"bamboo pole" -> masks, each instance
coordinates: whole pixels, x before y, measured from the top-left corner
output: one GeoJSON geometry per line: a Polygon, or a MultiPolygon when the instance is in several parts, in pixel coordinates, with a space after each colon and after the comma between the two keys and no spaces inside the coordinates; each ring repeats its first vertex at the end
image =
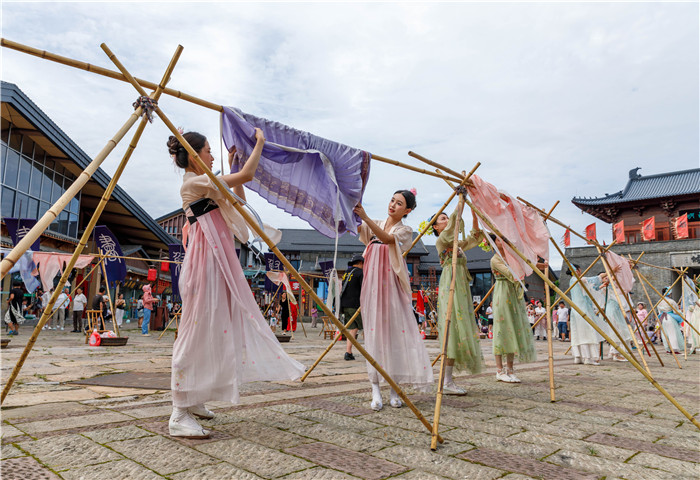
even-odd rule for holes
{"type": "MultiPolygon", "coordinates": [[[[656,314],[656,310],[659,304],[664,301],[664,297],[652,285],[652,287],[659,296],[659,300],[651,306],[651,310],[654,314],[657,320],[659,319],[658,315],[656,314]]],[[[645,286],[640,277],[639,279],[644,289],[648,299],[651,305],[651,300],[649,296],[645,286]]],[[[678,281],[679,281],[681,277],[678,277],[669,288],[673,288],[678,281]]],[[[635,268],[635,272],[637,272],[638,276],[642,274],[635,268]]],[[[645,276],[644,279],[648,282],[645,276]]]]}
{"type": "Polygon", "coordinates": [[[440,365],[438,386],[433,421],[433,427],[430,447],[433,451],[437,449],[437,439],[443,392],[443,387],[447,357],[447,348],[449,336],[449,329],[454,308],[454,297],[455,293],[457,260],[459,252],[459,229],[461,221],[464,204],[464,195],[460,195],[460,199],[458,204],[456,220],[453,232],[452,259],[451,258],[452,273],[448,300],[447,311],[443,328],[442,350],[440,356],[441,360],[440,365]]]}
{"type": "MultiPolygon", "coordinates": [[[[104,209],[142,134],[148,121],[144,115],[134,134],[132,140],[94,212],[71,258],[68,262],[59,283],[61,286],[65,283],[79,256],[86,246],[100,215],[104,209]]],[[[48,320],[46,309],[17,362],[2,392],[0,399],[0,404],[4,401],[37,339],[43,327],[48,320]]],[[[156,89],[151,98],[157,101],[161,94],[163,87],[167,82],[181,54],[183,47],[179,45],[166,70],[160,85],[156,89]]],[[[58,297],[59,290],[55,290],[47,307],[50,312],[58,297]]],[[[141,114],[142,110],[139,106],[132,116],[136,115],[136,119],[141,114]]],[[[111,141],[116,147],[116,142],[111,141]]],[[[25,238],[29,237],[29,233],[25,238]]]]}
{"type": "Polygon", "coordinates": [[[282,285],[281,281],[270,302],[270,303],[267,308],[263,314],[263,317],[267,317],[266,316],[273,303],[273,300],[276,298],[277,294],[282,286],[282,285]]]}
{"type": "MultiPolygon", "coordinates": [[[[157,105],[154,110],[203,172],[208,176],[223,195],[225,199],[233,205],[241,215],[252,230],[267,244],[270,249],[307,292],[313,301],[320,305],[323,311],[356,348],[388,383],[427,429],[432,433],[432,426],[399,386],[362,346],[359,342],[350,335],[344,326],[321,300],[309,285],[265,233],[251,216],[235,199],[229,191],[204,163],[197,153],[157,105]]],[[[143,90],[104,43],[101,46],[113,62],[139,92],[143,92],[143,90]]],[[[442,443],[443,439],[439,436],[438,440],[442,443]]]]}
{"type": "MultiPolygon", "coordinates": [[[[112,299],[109,286],[109,280],[107,274],[105,263],[103,261],[102,266],[102,270],[104,277],[107,293],[110,309],[112,313],[112,321],[115,333],[119,337],[120,335],[117,323],[116,322],[116,313],[112,299]]],[[[106,324],[105,327],[106,329],[106,324]]]]}
{"type": "Polygon", "coordinates": [[[619,308],[626,326],[629,330],[632,340],[645,368],[650,375],[652,375],[651,371],[641,350],[640,349],[630,325],[627,322],[627,316],[620,297],[625,295],[624,290],[621,295],[618,291],[617,286],[619,286],[619,282],[613,269],[608,262],[606,257],[599,245],[596,246],[596,247],[602,259],[603,264],[609,279],[619,308]]]}
{"type": "MultiPolygon", "coordinates": [[[[444,203],[437,213],[433,216],[429,222],[417,236],[407,250],[403,253],[404,259],[407,255],[427,231],[434,223],[457,194],[457,190],[454,190],[448,199],[444,203]]],[[[303,382],[332,348],[338,340],[340,336],[337,336],[326,349],[317,359],[314,363],[305,373],[301,378],[302,383],[303,382]]],[[[460,187],[466,184],[473,173],[478,169],[481,164],[478,162],[472,169],[460,182],[460,187]]],[[[360,314],[361,308],[360,306],[355,313],[348,324],[353,321],[356,316],[360,314]]]]}
{"type": "MultiPolygon", "coordinates": [[[[332,349],[342,336],[339,334],[334,336],[332,342],[328,345],[322,354],[318,357],[314,363],[302,376],[299,381],[303,382],[308,377],[311,372],[320,362],[325,356],[332,349]]],[[[358,308],[349,320],[346,322],[345,326],[346,330],[355,320],[360,313],[360,308],[358,308]]]]}
{"type": "Polygon", "coordinates": [[[537,275],[541,278],[570,305],[607,341],[616,349],[656,388],[687,418],[700,430],[700,423],[683,407],[679,404],[671,394],[667,391],[650,375],[636,362],[635,358],[619,348],[612,338],[605,333],[599,326],[589,318],[587,314],[583,311],[550,280],[536,268],[528,258],[519,251],[515,245],[502,235],[495,225],[479,210],[468,200],[466,200],[467,205],[487,224],[497,236],[513,250],[513,252],[529,265],[537,275]]]}
{"type": "Polygon", "coordinates": [[[170,326],[175,320],[176,324],[176,329],[177,327],[177,323],[176,319],[181,313],[181,307],[179,311],[173,313],[173,317],[168,323],[161,334],[160,335],[157,340],[160,340],[167,331],[170,326]]]}
{"type": "MultiPolygon", "coordinates": [[[[379,155],[371,154],[372,160],[376,160],[385,163],[393,165],[412,171],[423,174],[442,179],[448,178],[446,176],[417,167],[416,167],[385,157],[379,155]]],[[[458,178],[448,177],[452,180],[459,182],[462,179],[461,176],[458,178]]]]}
{"type": "MultiPolygon", "coordinates": [[[[553,344],[553,331],[552,316],[550,292],[549,284],[545,283],[546,310],[547,320],[548,357],[549,384],[550,390],[550,402],[556,402],[555,392],[554,371],[553,344]]],[[[550,217],[559,202],[558,199],[554,205],[547,214],[542,221],[546,223],[547,219],[550,217]]],[[[545,269],[545,276],[549,279],[549,265],[547,261],[545,269]]]]}
{"type": "Polygon", "coordinates": [[[408,155],[413,157],[427,164],[440,169],[449,174],[457,179],[462,179],[464,175],[436,162],[430,160],[414,152],[410,151],[409,150],[408,155]]]}
{"type": "MultiPolygon", "coordinates": [[[[99,255],[109,260],[111,258],[118,259],[139,260],[148,263],[155,262],[164,263],[181,264],[184,262],[177,261],[173,261],[165,259],[155,259],[139,257],[124,256],[114,255],[105,255],[99,255]]],[[[40,252],[44,255],[65,255],[65,253],[59,252],[40,252]]]]}

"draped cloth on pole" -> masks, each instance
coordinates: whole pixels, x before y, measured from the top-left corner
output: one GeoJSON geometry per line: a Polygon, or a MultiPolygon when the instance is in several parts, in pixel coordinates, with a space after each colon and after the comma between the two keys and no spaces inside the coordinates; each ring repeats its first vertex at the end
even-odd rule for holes
{"type": "MultiPolygon", "coordinates": [[[[38,264],[38,268],[44,290],[48,292],[53,286],[53,280],[57,274],[62,273],[64,266],[71,258],[73,254],[60,254],[45,252],[33,252],[33,260],[35,264],[38,264]]],[[[91,255],[79,255],[79,256],[73,268],[78,269],[84,268],[90,264],[95,257],[91,255]]]]}
{"type": "Polygon", "coordinates": [[[605,255],[608,262],[613,270],[618,269],[615,274],[619,283],[625,294],[631,292],[635,281],[631,268],[629,260],[609,250],[605,255]]]}
{"type": "Polygon", "coordinates": [[[287,293],[287,299],[292,303],[296,305],[297,303],[296,299],[294,295],[286,273],[282,272],[277,272],[269,271],[265,273],[269,279],[276,285],[283,284],[284,288],[287,293]]]}
{"type": "Polygon", "coordinates": [[[310,134],[273,121],[247,114],[237,109],[225,107],[222,113],[223,139],[228,150],[235,146],[237,151],[232,166],[232,173],[240,170],[255,146],[254,128],[261,128],[266,138],[259,165],[254,178],[247,186],[271,203],[306,221],[319,232],[331,238],[336,236],[336,222],[338,235],[348,231],[356,235],[361,221],[352,210],[361,200],[368,177],[371,157],[369,153],[310,134]]]}
{"type": "MultiPolygon", "coordinates": [[[[18,261],[10,272],[11,273],[19,272],[22,278],[23,282],[29,293],[32,293],[40,284],[39,280],[34,277],[33,273],[36,267],[32,259],[32,251],[39,251],[40,247],[40,239],[37,239],[30,247],[30,248],[18,261]]],[[[25,237],[38,221],[35,219],[13,218],[3,218],[14,246],[25,237]]]]}
{"type": "MultiPolygon", "coordinates": [[[[500,191],[493,185],[485,181],[475,174],[471,176],[472,185],[467,188],[473,203],[500,231],[517,248],[533,263],[537,263],[538,257],[549,259],[549,243],[550,234],[539,213],[530,207],[524,205],[507,193],[500,191]]],[[[532,269],[505,244],[505,260],[514,275],[519,280],[532,273],[532,269]]]]}
{"type": "Polygon", "coordinates": [[[123,256],[119,242],[107,226],[96,226],[94,229],[94,239],[98,248],[103,255],[111,256],[111,258],[105,258],[105,264],[107,277],[106,281],[110,284],[125,280],[127,271],[126,260],[122,258],[113,258],[123,256]]]}
{"type": "MultiPolygon", "coordinates": [[[[273,253],[265,253],[264,255],[266,267],[266,272],[275,271],[279,271],[283,269],[283,265],[280,259],[273,253]]],[[[265,290],[269,292],[276,291],[273,287],[273,283],[267,275],[265,278],[265,290]]]]}
{"type": "MultiPolygon", "coordinates": [[[[41,285],[38,279],[34,276],[35,274],[36,266],[33,259],[34,252],[30,250],[27,250],[12,267],[9,272],[10,274],[19,273],[28,292],[31,293],[35,291],[37,287],[41,285]]],[[[8,255],[11,251],[11,249],[3,249],[0,249],[0,253],[4,256],[8,255]]]]}

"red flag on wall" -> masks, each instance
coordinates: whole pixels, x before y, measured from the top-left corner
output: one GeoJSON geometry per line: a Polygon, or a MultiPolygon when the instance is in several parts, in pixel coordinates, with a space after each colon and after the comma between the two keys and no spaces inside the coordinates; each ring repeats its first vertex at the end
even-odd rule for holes
{"type": "Polygon", "coordinates": [[[681,239],[684,238],[689,238],[688,225],[688,217],[687,213],[676,219],[676,228],[677,238],[681,239]]]}
{"type": "Polygon", "coordinates": [[[425,315],[425,307],[423,295],[421,291],[419,291],[417,297],[416,311],[421,315],[425,315]]]}
{"type": "Polygon", "coordinates": [[[589,240],[595,241],[596,239],[596,224],[594,223],[589,225],[585,228],[586,233],[586,237],[588,241],[589,240]]]}
{"type": "Polygon", "coordinates": [[[620,244],[625,242],[624,231],[624,220],[621,220],[621,221],[613,225],[613,239],[616,243],[620,244]]]}
{"type": "Polygon", "coordinates": [[[643,221],[642,232],[642,236],[643,240],[648,241],[655,239],[655,217],[651,217],[643,221]]]}
{"type": "Polygon", "coordinates": [[[567,228],[563,236],[563,242],[565,247],[570,247],[570,239],[571,241],[570,234],[570,230],[568,229],[567,228]]]}

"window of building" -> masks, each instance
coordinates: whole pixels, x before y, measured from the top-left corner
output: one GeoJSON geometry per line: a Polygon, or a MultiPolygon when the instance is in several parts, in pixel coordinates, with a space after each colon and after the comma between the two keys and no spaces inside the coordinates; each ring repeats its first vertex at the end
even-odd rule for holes
{"type": "MultiPolygon", "coordinates": [[[[3,121],[2,141],[0,151],[1,183],[0,216],[5,217],[15,217],[39,219],[75,180],[75,176],[47,157],[46,152],[28,136],[17,132],[11,123],[3,121]]],[[[50,226],[49,231],[77,238],[80,203],[80,192],[66,207],[50,226]]]]}
{"type": "Polygon", "coordinates": [[[491,272],[485,272],[481,273],[477,273],[473,274],[473,282],[471,288],[471,292],[473,296],[478,296],[482,297],[488,292],[491,287],[493,283],[493,277],[491,272]]]}

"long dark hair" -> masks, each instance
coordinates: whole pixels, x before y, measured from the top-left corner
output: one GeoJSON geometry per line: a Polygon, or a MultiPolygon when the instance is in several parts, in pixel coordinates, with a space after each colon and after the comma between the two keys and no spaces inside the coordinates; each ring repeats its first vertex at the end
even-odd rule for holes
{"type": "MultiPolygon", "coordinates": [[[[171,157],[172,155],[177,166],[184,169],[189,166],[189,155],[186,149],[178,140],[175,136],[170,136],[167,143],[168,150],[171,157]]],[[[193,148],[196,152],[200,152],[204,148],[207,138],[202,134],[195,132],[189,132],[182,135],[185,139],[193,148]]]]}

